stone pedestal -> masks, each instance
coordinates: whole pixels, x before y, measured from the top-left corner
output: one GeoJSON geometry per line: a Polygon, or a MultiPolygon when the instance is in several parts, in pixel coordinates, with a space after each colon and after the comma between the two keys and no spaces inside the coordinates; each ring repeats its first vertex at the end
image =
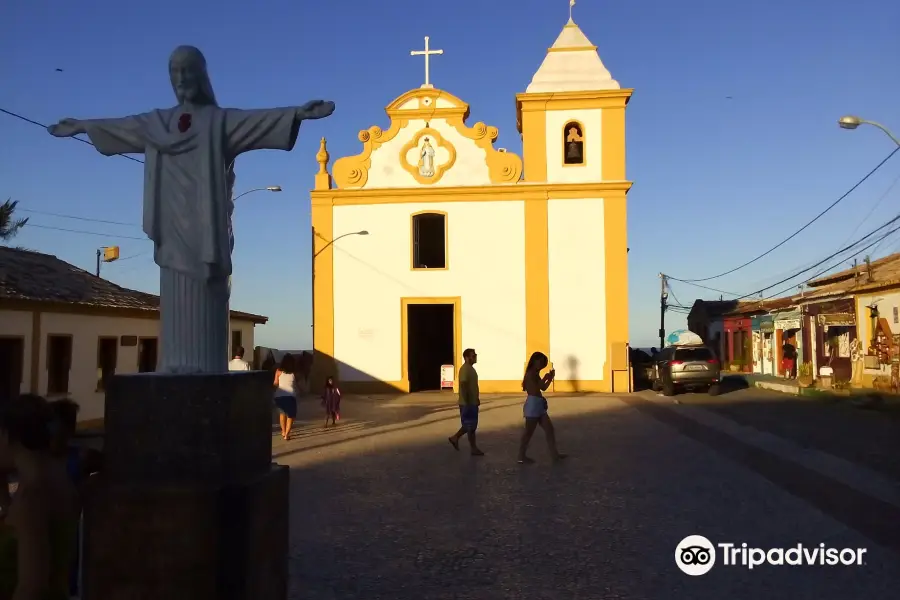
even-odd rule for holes
{"type": "Polygon", "coordinates": [[[85,512],[84,600],[285,600],[287,592],[288,520],[288,468],[272,464],[271,375],[267,372],[236,372],[212,375],[135,374],[114,377],[107,391],[105,421],[104,472],[87,494],[85,512]]]}

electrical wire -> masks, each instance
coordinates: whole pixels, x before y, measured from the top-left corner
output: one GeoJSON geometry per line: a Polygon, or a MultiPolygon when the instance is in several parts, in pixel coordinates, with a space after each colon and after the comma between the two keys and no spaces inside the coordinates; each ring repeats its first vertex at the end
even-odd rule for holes
{"type": "MultiPolygon", "coordinates": [[[[0,112],[34,125],[41,127],[46,130],[48,126],[41,123],[8,110],[0,108],[0,112]]],[[[125,154],[117,154],[115,155],[139,163],[143,164],[144,161],[125,154]]],[[[76,136],[72,136],[70,138],[89,145],[94,146],[90,141],[76,136]]]]}
{"type": "Polygon", "coordinates": [[[111,234],[81,230],[56,227],[29,223],[26,224],[25,228],[30,228],[30,227],[73,233],[111,238],[126,239],[142,241],[150,241],[148,237],[127,236],[123,235],[111,234]]]}
{"type": "Polygon", "coordinates": [[[666,290],[667,288],[669,294],[673,297],[676,302],[676,306],[678,306],[682,305],[681,301],[678,299],[674,292],[674,291],[668,283],[668,281],[666,281],[666,290]]]}
{"type": "Polygon", "coordinates": [[[860,228],[870,217],[900,181],[900,173],[879,198],[866,215],[857,225],[842,243],[842,245],[847,243],[860,228]]]}
{"type": "MultiPolygon", "coordinates": [[[[829,261],[837,256],[850,250],[862,243],[868,238],[872,236],[900,220],[900,215],[898,215],[887,222],[855,242],[826,257],[810,267],[766,287],[736,298],[738,301],[758,293],[761,294],[767,290],[778,286],[820,266],[824,263],[829,261]]],[[[899,229],[893,229],[889,233],[882,236],[875,242],[866,247],[866,249],[881,241],[886,237],[899,229]]],[[[841,259],[842,262],[847,259],[841,259]]]]}
{"type": "Polygon", "coordinates": [[[677,282],[682,283],[706,290],[716,292],[725,295],[735,296],[739,296],[740,294],[732,292],[728,292],[723,290],[702,285],[691,282],[673,278],[666,276],[667,278],[677,282]]]}
{"type": "MultiPolygon", "coordinates": [[[[853,254],[852,256],[857,256],[868,250],[871,246],[882,243],[887,237],[900,230],[900,226],[887,232],[870,244],[853,254]]],[[[825,274],[844,263],[847,258],[843,258],[838,262],[820,271],[801,283],[805,284],[810,282],[825,274]]],[[[763,299],[764,300],[768,300],[779,296],[797,287],[796,284],[763,299]]]]}
{"type": "Polygon", "coordinates": [[[142,227],[134,223],[123,222],[85,217],[60,213],[51,212],[17,207],[17,212],[19,211],[34,214],[68,219],[106,224],[133,227],[142,227]]]}
{"type": "Polygon", "coordinates": [[[671,279],[685,283],[692,283],[708,281],[728,275],[754,263],[763,258],[782,246],[805,230],[836,206],[866,181],[886,163],[898,152],[900,152],[900,147],[897,147],[891,152],[877,165],[847,191],[812,219],[792,234],[765,252],[746,262],[734,268],[719,274],[709,277],[693,279],[685,279],[670,277],[671,279]]]}
{"type": "Polygon", "coordinates": [[[151,254],[150,251],[146,251],[139,253],[120,258],[108,264],[115,265],[124,261],[151,254]]]}

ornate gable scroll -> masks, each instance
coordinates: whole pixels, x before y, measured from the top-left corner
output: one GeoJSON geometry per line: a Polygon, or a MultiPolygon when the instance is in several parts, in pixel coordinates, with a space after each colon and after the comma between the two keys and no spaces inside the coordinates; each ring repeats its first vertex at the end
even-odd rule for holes
{"type": "Polygon", "coordinates": [[[336,189],[358,189],[513,184],[519,181],[522,173],[522,162],[519,156],[492,147],[499,134],[498,129],[479,122],[470,128],[464,123],[469,114],[468,104],[444,91],[432,88],[419,88],[406,93],[385,108],[391,122],[387,131],[375,126],[358,133],[364,148],[360,154],[341,158],[334,163],[332,173],[336,189]]]}

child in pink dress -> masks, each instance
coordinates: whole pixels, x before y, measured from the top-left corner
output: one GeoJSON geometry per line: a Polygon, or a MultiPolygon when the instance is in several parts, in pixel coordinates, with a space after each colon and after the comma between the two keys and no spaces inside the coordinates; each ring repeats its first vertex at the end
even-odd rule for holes
{"type": "Polygon", "coordinates": [[[325,388],[322,398],[322,405],[325,409],[326,413],[325,427],[328,427],[329,418],[334,426],[340,418],[340,407],[341,393],[338,387],[335,385],[333,377],[329,376],[326,381],[325,388]]]}

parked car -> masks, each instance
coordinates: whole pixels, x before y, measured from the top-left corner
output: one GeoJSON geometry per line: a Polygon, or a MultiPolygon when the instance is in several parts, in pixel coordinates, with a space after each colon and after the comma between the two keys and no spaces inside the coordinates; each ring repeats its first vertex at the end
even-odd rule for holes
{"type": "Polygon", "coordinates": [[[713,395],[718,394],[720,378],[720,365],[715,354],[709,347],[702,345],[689,345],[685,346],[669,346],[658,353],[655,358],[652,388],[656,391],[661,391],[666,396],[672,396],[680,391],[702,389],[713,395]]]}

